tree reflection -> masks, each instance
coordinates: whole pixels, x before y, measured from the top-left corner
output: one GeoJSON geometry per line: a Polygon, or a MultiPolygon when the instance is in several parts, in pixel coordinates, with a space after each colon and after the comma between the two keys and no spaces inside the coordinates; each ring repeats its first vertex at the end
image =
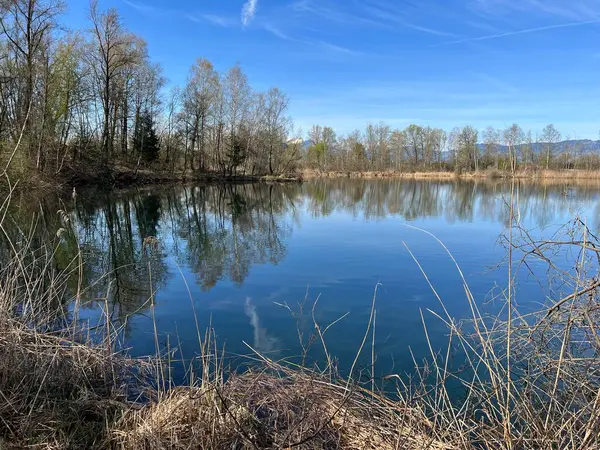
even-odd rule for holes
{"type": "MultiPolygon", "coordinates": [[[[506,202],[510,195],[510,183],[506,181],[480,180],[448,180],[442,181],[385,179],[381,180],[347,179],[318,179],[307,184],[304,193],[306,198],[307,210],[313,217],[326,217],[336,212],[342,212],[366,219],[382,219],[388,216],[399,216],[409,221],[427,218],[443,218],[448,224],[478,220],[483,220],[507,224],[509,219],[506,202]]],[[[544,227],[550,224],[557,216],[566,215],[580,208],[595,206],[600,193],[597,185],[576,184],[572,185],[563,183],[549,184],[521,180],[516,182],[515,189],[522,219],[529,220],[539,227],[544,227]]]]}
{"type": "Polygon", "coordinates": [[[292,227],[290,214],[294,208],[293,199],[300,195],[299,187],[264,185],[231,185],[223,187],[200,187],[186,188],[179,192],[173,192],[169,202],[170,214],[174,217],[173,232],[184,244],[174,250],[179,263],[190,267],[198,278],[198,282],[204,290],[209,290],[225,277],[241,286],[253,265],[269,263],[276,264],[283,260],[286,254],[284,239],[291,234],[292,227]]]}
{"type": "Polygon", "coordinates": [[[205,290],[209,290],[225,278],[239,285],[243,283],[253,265],[280,262],[286,255],[285,238],[291,234],[295,200],[302,193],[299,186],[282,187],[265,185],[229,185],[164,189],[160,194],[143,191],[104,196],[99,203],[97,197],[76,204],[71,214],[75,223],[76,233],[81,239],[87,270],[86,284],[94,287],[87,294],[88,306],[96,306],[98,299],[109,298],[114,319],[124,321],[129,315],[141,312],[148,307],[150,298],[166,286],[170,278],[176,275],[177,270],[169,256],[173,256],[176,263],[187,267],[196,275],[198,284],[205,290]]]}
{"type": "MultiPolygon", "coordinates": [[[[126,323],[127,317],[149,308],[151,296],[160,292],[178,272],[177,265],[183,266],[195,274],[197,284],[206,292],[225,280],[241,286],[254,265],[280,263],[287,255],[286,243],[293,230],[307,216],[326,217],[337,212],[368,220],[378,220],[392,215],[411,221],[426,218],[439,218],[450,224],[459,221],[485,221],[508,224],[508,216],[505,201],[510,194],[510,184],[500,181],[448,181],[320,179],[300,184],[263,184],[175,187],[114,193],[82,193],[76,200],[62,201],[58,198],[47,198],[36,203],[24,197],[13,203],[4,228],[15,242],[21,242],[26,234],[32,237],[30,244],[34,249],[54,249],[52,271],[69,274],[67,286],[71,296],[82,286],[86,306],[93,307],[108,300],[114,319],[126,323]],[[77,261],[80,250],[84,264],[80,270],[73,270],[73,261],[77,261]]],[[[543,228],[560,215],[570,216],[580,208],[595,208],[594,227],[598,227],[598,188],[593,185],[538,184],[518,182],[516,186],[520,218],[543,228]]],[[[0,258],[7,262],[12,250],[4,236],[0,251],[0,258]]],[[[254,310],[246,304],[247,314],[254,310]]]]}

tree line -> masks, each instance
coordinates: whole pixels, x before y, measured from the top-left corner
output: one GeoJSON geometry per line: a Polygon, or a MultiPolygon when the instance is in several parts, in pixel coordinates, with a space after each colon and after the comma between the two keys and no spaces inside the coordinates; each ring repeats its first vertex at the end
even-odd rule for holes
{"type": "Polygon", "coordinates": [[[1,171],[6,168],[23,173],[34,171],[47,174],[59,174],[68,168],[90,166],[107,170],[122,163],[195,171],[217,171],[223,174],[276,174],[290,171],[300,156],[300,148],[285,144],[291,132],[292,122],[288,115],[289,98],[280,90],[274,87],[265,92],[254,91],[240,66],[236,65],[225,73],[218,73],[209,60],[199,59],[191,66],[185,86],[177,86],[165,93],[166,80],[161,66],[150,59],[146,41],[125,28],[117,9],[100,10],[96,0],[89,2],[88,29],[65,32],[59,21],[66,8],[61,0],[9,0],[0,2],[0,153],[1,171]]]}
{"type": "Polygon", "coordinates": [[[309,169],[347,171],[386,171],[437,170],[474,171],[491,169],[514,172],[520,169],[584,169],[589,170],[600,169],[600,143],[594,142],[586,149],[586,141],[564,138],[554,125],[550,124],[534,137],[532,131],[525,131],[517,123],[503,129],[488,127],[481,133],[472,126],[456,127],[449,133],[441,129],[413,124],[401,130],[395,129],[384,123],[368,124],[364,131],[356,130],[339,138],[331,127],[313,126],[307,134],[305,164],[309,169]]]}

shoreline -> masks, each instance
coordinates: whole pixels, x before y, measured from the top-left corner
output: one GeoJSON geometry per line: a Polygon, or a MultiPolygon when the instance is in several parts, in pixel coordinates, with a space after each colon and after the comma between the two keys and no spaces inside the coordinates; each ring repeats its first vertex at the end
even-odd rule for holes
{"type": "Polygon", "coordinates": [[[244,174],[226,175],[216,172],[152,170],[146,169],[134,170],[124,167],[116,167],[104,174],[81,177],[76,171],[74,176],[69,177],[62,183],[73,187],[102,186],[117,188],[156,184],[179,183],[186,183],[195,182],[200,183],[229,184],[267,182],[282,183],[302,181],[301,177],[281,175],[248,175],[244,174]]]}
{"type": "Polygon", "coordinates": [[[459,173],[446,171],[413,171],[409,172],[399,171],[332,171],[304,170],[302,176],[303,180],[325,178],[379,179],[406,179],[429,180],[450,180],[454,179],[467,180],[508,180],[512,179],[577,181],[582,180],[588,181],[592,180],[600,183],[600,171],[574,170],[567,170],[563,171],[553,170],[525,170],[514,173],[492,170],[459,173]]]}
{"type": "MultiPolygon", "coordinates": [[[[459,173],[444,171],[336,171],[302,170],[295,174],[281,175],[226,175],[216,172],[189,172],[142,169],[138,170],[122,167],[118,167],[104,172],[84,172],[72,169],[53,179],[38,177],[20,178],[17,183],[11,182],[13,187],[17,184],[16,191],[27,189],[34,191],[52,190],[68,193],[75,189],[99,188],[108,190],[132,187],[155,186],[174,184],[233,184],[268,183],[302,183],[306,181],[323,179],[398,180],[443,181],[461,180],[466,181],[502,181],[516,180],[526,182],[555,183],[559,184],[568,183],[600,184],[600,171],[574,170],[559,171],[555,170],[523,170],[514,174],[493,170],[459,173]]],[[[10,187],[5,180],[0,185],[0,191],[10,187]]]]}
{"type": "Polygon", "coordinates": [[[161,170],[131,170],[123,167],[101,172],[70,170],[54,178],[35,176],[17,178],[9,184],[6,180],[0,181],[0,192],[13,188],[17,191],[27,190],[36,191],[46,191],[51,190],[68,193],[75,189],[99,188],[109,190],[156,185],[181,184],[195,183],[200,184],[234,184],[265,183],[301,183],[304,179],[300,176],[278,175],[225,175],[215,172],[184,172],[178,171],[172,172],[161,170]]]}

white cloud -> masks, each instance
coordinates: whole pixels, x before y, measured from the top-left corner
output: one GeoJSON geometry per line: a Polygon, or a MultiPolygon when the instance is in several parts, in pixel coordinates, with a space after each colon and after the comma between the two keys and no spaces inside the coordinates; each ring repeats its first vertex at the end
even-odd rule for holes
{"type": "Polygon", "coordinates": [[[225,17],[211,14],[204,14],[198,17],[193,15],[187,15],[187,18],[195,22],[200,23],[206,21],[218,26],[227,28],[235,26],[237,23],[236,19],[234,18],[225,17]]]}
{"type": "Polygon", "coordinates": [[[540,15],[544,15],[552,17],[559,17],[564,20],[583,21],[590,20],[598,18],[598,7],[600,4],[599,0],[579,0],[575,2],[563,0],[472,0],[468,5],[475,10],[489,15],[496,16],[500,14],[511,15],[515,14],[540,15]]]}
{"type": "Polygon", "coordinates": [[[329,42],[323,41],[319,41],[319,44],[323,47],[329,50],[340,53],[351,55],[358,55],[358,52],[356,52],[348,48],[333,44],[329,42]]]}
{"type": "Polygon", "coordinates": [[[244,5],[242,11],[242,22],[244,26],[247,26],[253,19],[256,13],[258,5],[258,0],[248,0],[244,5]]]}
{"type": "Polygon", "coordinates": [[[157,12],[157,10],[155,7],[140,3],[128,0],[123,0],[124,3],[130,7],[140,12],[145,13],[150,13],[157,12]]]}
{"type": "Polygon", "coordinates": [[[264,29],[278,38],[283,40],[290,41],[299,42],[277,28],[269,24],[265,24],[264,29]]]}

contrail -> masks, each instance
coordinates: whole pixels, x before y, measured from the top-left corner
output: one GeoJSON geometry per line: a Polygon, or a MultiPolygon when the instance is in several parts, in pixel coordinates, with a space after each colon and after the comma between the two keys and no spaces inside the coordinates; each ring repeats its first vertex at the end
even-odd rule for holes
{"type": "Polygon", "coordinates": [[[242,22],[244,26],[248,25],[252,20],[255,16],[258,4],[258,0],[248,0],[244,5],[242,11],[242,22]]]}
{"type": "Polygon", "coordinates": [[[500,38],[517,35],[526,34],[549,30],[556,29],[573,27],[600,23],[600,20],[592,20],[588,21],[567,23],[535,28],[528,29],[504,33],[464,39],[447,42],[439,45],[440,46],[459,44],[463,43],[495,39],[500,38]]]}

